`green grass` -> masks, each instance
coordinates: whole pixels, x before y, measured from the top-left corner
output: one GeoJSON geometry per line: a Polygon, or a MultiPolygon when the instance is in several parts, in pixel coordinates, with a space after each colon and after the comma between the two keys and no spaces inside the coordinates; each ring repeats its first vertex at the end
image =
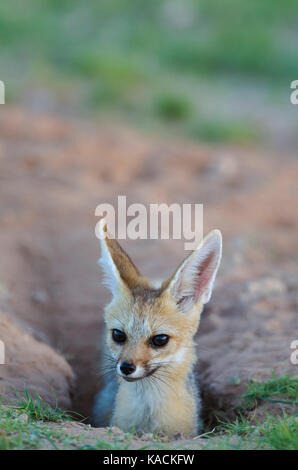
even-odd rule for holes
{"type": "MultiPolygon", "coordinates": [[[[240,417],[233,422],[226,423],[220,427],[220,433],[216,443],[223,448],[232,448],[240,446],[240,448],[268,449],[283,450],[298,450],[298,422],[297,417],[285,415],[282,417],[275,417],[268,414],[264,421],[260,421],[253,423],[251,418],[240,417]]],[[[209,440],[208,447],[213,444],[209,440]]]]}
{"type": "MultiPolygon", "coordinates": [[[[262,449],[266,448],[292,450],[298,450],[298,378],[287,375],[278,376],[273,372],[271,379],[264,382],[252,380],[247,383],[247,389],[243,395],[238,409],[239,415],[234,421],[229,421],[221,423],[217,430],[219,434],[218,444],[220,448],[251,448],[262,449]],[[262,419],[255,420],[253,413],[247,415],[247,412],[255,409],[264,402],[269,402],[273,404],[291,404],[296,412],[292,415],[274,416],[269,413],[262,419]]],[[[211,446],[209,441],[207,447],[211,446]]]]}
{"type": "Polygon", "coordinates": [[[154,103],[155,111],[158,116],[164,120],[169,121],[180,121],[185,119],[191,116],[192,112],[192,106],[190,101],[186,97],[168,93],[166,92],[157,97],[154,103]]]}
{"type": "Polygon", "coordinates": [[[62,430],[53,429],[44,423],[28,419],[27,421],[23,419],[25,415],[19,410],[18,410],[13,407],[6,407],[0,404],[0,450],[23,449],[37,449],[42,448],[57,449],[58,447],[66,448],[72,445],[78,446],[78,438],[69,436],[62,430]]]}
{"type": "MultiPolygon", "coordinates": [[[[249,382],[238,409],[238,416],[233,420],[222,422],[211,432],[204,434],[202,439],[192,441],[192,445],[200,449],[257,449],[298,450],[298,412],[289,415],[285,412],[280,416],[274,416],[268,412],[261,418],[256,419],[251,411],[266,400],[272,402],[272,407],[276,403],[290,403],[297,410],[298,379],[287,375],[277,377],[274,373],[271,379],[266,382],[254,381],[249,382]]],[[[82,432],[75,436],[68,433],[62,424],[70,419],[71,414],[57,407],[52,407],[37,396],[31,396],[25,389],[23,398],[14,406],[0,405],[0,450],[50,448],[48,449],[69,448],[88,450],[114,450],[118,449],[125,450],[130,449],[134,437],[133,433],[124,434],[121,438],[114,435],[111,430],[106,430],[106,438],[99,439],[97,434],[92,434],[92,429],[86,427],[82,432]]],[[[181,448],[178,442],[172,443],[166,443],[160,436],[154,435],[151,444],[144,441],[143,449],[154,448],[158,449],[181,448]]],[[[182,447],[187,449],[187,444],[182,447]]]]}
{"type": "Polygon", "coordinates": [[[163,1],[131,0],[93,0],[79,1],[27,0],[25,9],[21,0],[12,0],[0,3],[0,61],[1,79],[6,83],[7,98],[18,102],[29,91],[39,87],[52,90],[60,105],[71,103],[75,107],[91,110],[104,117],[116,114],[137,125],[148,126],[157,130],[164,127],[199,140],[240,142],[255,141],[262,136],[253,114],[241,117],[226,114],[224,97],[228,91],[239,88],[237,107],[246,100],[246,87],[253,83],[256,88],[260,87],[264,92],[271,90],[271,95],[282,100],[291,80],[298,76],[298,50],[295,46],[298,12],[295,0],[262,0],[215,0],[163,1]],[[208,104],[218,100],[218,106],[208,104]]]}
{"type": "Polygon", "coordinates": [[[250,409],[256,407],[259,402],[265,401],[297,405],[298,403],[298,378],[285,375],[278,377],[273,372],[272,379],[266,382],[254,381],[247,382],[247,390],[243,396],[243,400],[242,407],[250,409]]]}
{"type": "Polygon", "coordinates": [[[57,405],[54,407],[51,406],[36,393],[34,393],[32,397],[26,388],[23,392],[19,391],[18,393],[24,396],[18,401],[17,405],[17,409],[22,413],[26,413],[31,420],[51,422],[56,422],[59,420],[71,420],[73,413],[63,410],[57,405]]]}
{"type": "Polygon", "coordinates": [[[266,421],[261,428],[261,432],[263,436],[265,441],[270,446],[277,450],[298,450],[298,422],[297,417],[291,416],[289,418],[288,416],[279,419],[270,417],[266,421]]]}
{"type": "Polygon", "coordinates": [[[214,118],[212,119],[206,119],[198,120],[191,128],[189,134],[192,138],[204,140],[211,142],[231,142],[241,144],[245,144],[258,141],[261,137],[260,132],[257,128],[257,125],[249,121],[240,121],[236,122],[230,119],[222,119],[214,118]]]}
{"type": "Polygon", "coordinates": [[[23,449],[37,449],[46,447],[52,449],[69,448],[70,446],[77,449],[86,450],[117,450],[115,449],[128,450],[134,433],[129,433],[125,435],[123,441],[113,436],[113,432],[107,432],[107,436],[110,438],[111,442],[104,441],[97,438],[93,439],[93,444],[83,442],[86,440],[86,435],[71,436],[62,428],[52,428],[48,423],[56,423],[61,425],[67,421],[71,421],[76,417],[81,416],[76,413],[63,410],[57,406],[53,407],[50,405],[37,394],[31,395],[25,387],[24,391],[15,391],[23,397],[13,406],[0,405],[0,450],[23,449]]]}

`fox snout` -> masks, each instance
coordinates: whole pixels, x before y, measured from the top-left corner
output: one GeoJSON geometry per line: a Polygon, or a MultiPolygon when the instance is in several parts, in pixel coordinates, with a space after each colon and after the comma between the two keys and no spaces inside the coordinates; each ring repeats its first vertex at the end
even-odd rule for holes
{"type": "MultiPolygon", "coordinates": [[[[129,382],[144,379],[152,375],[160,366],[166,362],[166,357],[160,358],[158,355],[158,351],[152,349],[148,339],[144,336],[135,338],[133,334],[137,328],[136,323],[134,323],[134,328],[125,335],[125,340],[121,337],[123,343],[115,343],[115,339],[119,339],[119,332],[117,329],[118,335],[115,336],[115,332],[109,335],[109,347],[114,351],[115,367],[117,375],[129,382]]],[[[167,354],[165,350],[163,354],[167,354]]]]}
{"type": "Polygon", "coordinates": [[[139,380],[146,377],[147,376],[147,372],[145,368],[139,365],[135,365],[134,363],[130,362],[118,362],[116,369],[118,375],[128,381],[134,381],[139,380]]]}
{"type": "Polygon", "coordinates": [[[127,376],[135,372],[136,370],[136,366],[132,363],[122,362],[119,367],[122,374],[125,374],[123,375],[127,376]]]}

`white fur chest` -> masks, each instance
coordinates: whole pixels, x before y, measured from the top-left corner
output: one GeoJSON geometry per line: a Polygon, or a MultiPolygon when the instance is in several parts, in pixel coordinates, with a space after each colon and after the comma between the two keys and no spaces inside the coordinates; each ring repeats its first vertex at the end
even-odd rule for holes
{"type": "Polygon", "coordinates": [[[132,383],[123,383],[120,385],[116,399],[116,404],[112,420],[112,424],[118,426],[127,431],[131,431],[154,432],[159,430],[160,426],[160,421],[164,401],[166,398],[164,387],[153,383],[149,379],[147,384],[143,381],[132,383]]]}

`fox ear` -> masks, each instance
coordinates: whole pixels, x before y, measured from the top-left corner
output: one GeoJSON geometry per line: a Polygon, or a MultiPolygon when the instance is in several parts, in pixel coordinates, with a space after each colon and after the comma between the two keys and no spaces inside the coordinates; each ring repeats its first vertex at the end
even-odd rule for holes
{"type": "Polygon", "coordinates": [[[114,297],[118,294],[119,290],[125,286],[131,290],[141,284],[143,279],[140,273],[129,257],[116,240],[110,237],[105,219],[102,219],[99,224],[99,231],[101,246],[101,257],[99,261],[104,273],[104,283],[109,289],[114,297]]]}
{"type": "Polygon", "coordinates": [[[171,278],[164,283],[163,287],[169,290],[181,310],[186,313],[196,304],[199,302],[203,304],[207,303],[210,299],[214,283],[220,262],[222,251],[222,238],[220,230],[213,230],[208,235],[180,266],[171,278]]]}

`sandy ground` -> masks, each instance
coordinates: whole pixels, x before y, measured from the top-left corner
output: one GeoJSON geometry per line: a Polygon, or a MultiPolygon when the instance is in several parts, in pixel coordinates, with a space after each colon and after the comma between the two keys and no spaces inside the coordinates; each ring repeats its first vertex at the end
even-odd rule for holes
{"type": "MultiPolygon", "coordinates": [[[[217,401],[218,386],[211,387],[217,370],[214,347],[224,347],[221,334],[228,329],[228,322],[237,323],[237,314],[242,315],[239,329],[234,334],[235,349],[230,350],[229,363],[237,361],[237,347],[242,350],[241,364],[250,361],[250,372],[262,359],[262,349],[272,361],[265,361],[268,372],[279,354],[281,371],[287,366],[293,373],[297,373],[288,361],[289,338],[297,336],[298,224],[298,161],[296,155],[278,155],[262,153],[248,148],[197,145],[187,142],[168,141],[141,135],[127,128],[106,128],[93,122],[81,122],[6,107],[0,118],[0,279],[1,283],[0,306],[5,315],[37,340],[50,346],[68,361],[76,376],[75,386],[71,386],[72,403],[68,401],[71,408],[89,417],[93,397],[100,384],[98,361],[103,321],[102,310],[109,297],[101,282],[101,273],[96,261],[100,254],[99,243],[93,232],[98,219],[94,215],[95,207],[102,202],[116,203],[118,195],[126,195],[129,202],[158,203],[187,202],[204,204],[204,234],[214,228],[221,228],[224,240],[224,257],[214,296],[203,317],[199,338],[205,349],[204,357],[198,352],[203,396],[217,408],[227,409],[227,401],[217,401]],[[283,345],[274,354],[266,349],[272,335],[261,336],[262,325],[269,323],[279,334],[278,341],[283,345]],[[258,351],[252,347],[247,357],[240,336],[249,325],[251,333],[245,344],[256,342],[258,351]],[[246,313],[246,306],[252,313],[248,323],[246,313]]],[[[167,278],[186,254],[182,241],[124,241],[123,245],[144,274],[150,277],[167,278]]],[[[32,386],[42,372],[34,369],[27,379],[32,386]]],[[[46,375],[48,357],[40,367],[46,375]]]]}

